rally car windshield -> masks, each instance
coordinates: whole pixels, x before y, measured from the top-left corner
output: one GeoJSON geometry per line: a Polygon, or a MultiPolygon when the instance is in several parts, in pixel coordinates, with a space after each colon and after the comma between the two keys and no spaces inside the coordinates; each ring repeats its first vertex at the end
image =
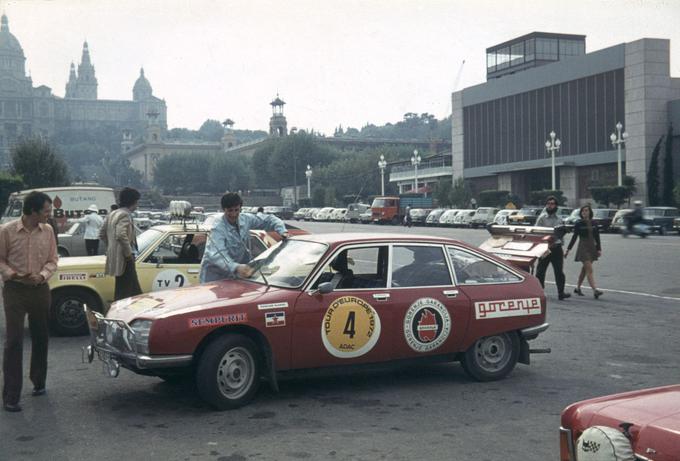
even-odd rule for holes
{"type": "Polygon", "coordinates": [[[147,230],[140,234],[136,237],[138,249],[138,251],[141,255],[149,246],[163,235],[163,232],[153,228],[147,230]]]}
{"type": "Polygon", "coordinates": [[[296,240],[287,240],[272,247],[253,260],[250,264],[255,270],[250,280],[260,283],[286,288],[295,288],[301,286],[327,249],[326,245],[319,243],[296,240]]]}

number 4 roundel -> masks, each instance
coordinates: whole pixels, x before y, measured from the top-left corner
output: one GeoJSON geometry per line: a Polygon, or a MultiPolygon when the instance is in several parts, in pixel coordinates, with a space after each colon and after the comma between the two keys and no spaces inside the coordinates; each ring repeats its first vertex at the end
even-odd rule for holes
{"type": "Polygon", "coordinates": [[[370,351],[378,341],[381,328],[379,316],[373,307],[362,299],[351,296],[345,296],[337,299],[331,303],[324,316],[321,328],[321,334],[323,343],[328,352],[332,355],[339,358],[352,358],[361,356],[370,351]]]}

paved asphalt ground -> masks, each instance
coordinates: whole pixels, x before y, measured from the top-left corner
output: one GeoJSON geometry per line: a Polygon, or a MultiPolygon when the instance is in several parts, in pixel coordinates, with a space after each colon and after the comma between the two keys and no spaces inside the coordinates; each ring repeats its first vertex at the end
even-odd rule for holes
{"type": "MultiPolygon", "coordinates": [[[[555,286],[548,284],[550,329],[533,343],[533,347],[552,347],[552,354],[533,355],[531,366],[520,365],[503,381],[482,384],[471,381],[458,364],[431,365],[405,369],[382,369],[360,374],[283,380],[278,395],[264,387],[251,405],[235,411],[213,412],[195,396],[190,385],[172,385],[123,370],[118,379],[105,378],[98,364],[86,365],[80,363],[80,347],[88,342],[86,338],[51,338],[47,396],[36,398],[30,396],[31,383],[25,380],[22,414],[0,413],[0,460],[218,460],[222,461],[275,460],[524,460],[544,461],[558,458],[559,413],[569,403],[594,396],[680,382],[678,359],[680,355],[680,236],[654,236],[644,240],[604,234],[602,259],[595,264],[596,278],[605,295],[597,301],[586,288],[587,297],[558,301],[555,286]]],[[[306,223],[299,226],[314,232],[408,232],[452,236],[478,246],[486,237],[486,231],[306,223]]],[[[570,258],[565,268],[567,283],[573,287],[580,266],[570,258]]],[[[29,341],[27,336],[24,368],[27,375],[29,341]]],[[[2,315],[0,336],[4,341],[4,319],[2,315]]]]}

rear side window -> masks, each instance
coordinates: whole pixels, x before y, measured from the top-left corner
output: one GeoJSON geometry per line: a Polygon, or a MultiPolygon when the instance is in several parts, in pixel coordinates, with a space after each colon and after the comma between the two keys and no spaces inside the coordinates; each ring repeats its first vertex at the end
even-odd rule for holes
{"type": "Polygon", "coordinates": [[[452,262],[457,282],[460,285],[489,284],[518,282],[522,280],[520,277],[501,266],[478,255],[457,248],[449,247],[448,252],[452,262]]]}
{"type": "Polygon", "coordinates": [[[409,287],[442,286],[451,285],[452,283],[442,246],[394,246],[393,250],[392,275],[392,287],[409,287]]]}

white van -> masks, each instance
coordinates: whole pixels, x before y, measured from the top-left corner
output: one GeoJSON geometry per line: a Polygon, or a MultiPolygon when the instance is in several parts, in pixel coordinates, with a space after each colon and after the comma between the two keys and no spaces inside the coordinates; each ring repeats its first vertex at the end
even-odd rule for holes
{"type": "Polygon", "coordinates": [[[24,197],[30,192],[37,191],[45,193],[52,199],[53,217],[57,223],[59,231],[62,231],[68,219],[81,217],[91,204],[96,204],[99,210],[99,214],[103,216],[109,212],[112,204],[116,203],[113,188],[93,186],[72,186],[65,187],[40,188],[20,191],[12,193],[9,198],[8,205],[1,219],[0,225],[18,218],[22,215],[24,197]]]}
{"type": "Polygon", "coordinates": [[[347,211],[343,219],[348,222],[354,223],[360,221],[360,215],[370,209],[370,205],[361,203],[353,203],[348,205],[347,211]]]}

